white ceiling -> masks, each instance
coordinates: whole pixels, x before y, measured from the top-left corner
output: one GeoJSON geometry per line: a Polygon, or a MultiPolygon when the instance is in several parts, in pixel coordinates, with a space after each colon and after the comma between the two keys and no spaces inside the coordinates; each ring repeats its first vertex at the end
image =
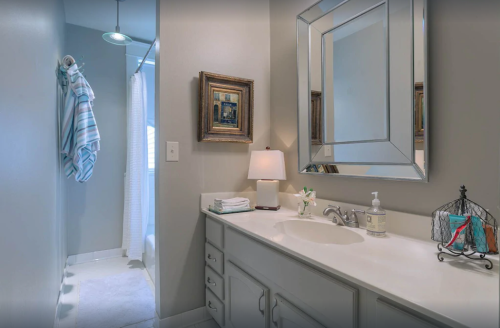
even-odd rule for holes
{"type": "MultiPolygon", "coordinates": [[[[66,21],[68,23],[98,30],[108,32],[115,30],[116,22],[116,0],[64,0],[66,21]]],[[[156,0],[128,0],[120,3],[120,21],[121,33],[125,34],[133,38],[140,39],[147,41],[153,41],[156,35],[156,0]]]]}

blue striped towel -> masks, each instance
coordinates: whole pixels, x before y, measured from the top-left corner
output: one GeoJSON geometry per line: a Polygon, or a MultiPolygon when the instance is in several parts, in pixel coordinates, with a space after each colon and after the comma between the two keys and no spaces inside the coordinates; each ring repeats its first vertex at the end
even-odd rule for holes
{"type": "Polygon", "coordinates": [[[63,114],[61,137],[64,171],[68,178],[74,174],[77,182],[87,182],[92,175],[97,156],[97,152],[100,148],[100,137],[92,109],[92,102],[94,99],[94,93],[90,86],[84,77],[79,71],[77,65],[75,64],[66,69],[61,65],[61,70],[67,74],[69,85],[66,96],[63,114]]]}

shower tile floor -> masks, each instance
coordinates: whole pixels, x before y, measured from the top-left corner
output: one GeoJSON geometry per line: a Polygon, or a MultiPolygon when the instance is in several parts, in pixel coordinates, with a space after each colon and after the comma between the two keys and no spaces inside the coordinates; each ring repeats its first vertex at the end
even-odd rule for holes
{"type": "MultiPolygon", "coordinates": [[[[133,271],[138,271],[142,272],[154,296],[155,290],[154,285],[146,269],[141,261],[130,261],[125,257],[120,257],[73,265],[66,268],[66,272],[65,283],[62,290],[58,318],[56,318],[55,328],[77,328],[77,320],[79,300],[79,294],[80,282],[89,279],[97,279],[133,271]]],[[[152,328],[154,323],[154,319],[145,321],[126,326],[121,328],[152,328]]],[[[215,321],[210,320],[185,328],[219,328],[215,321]]]]}

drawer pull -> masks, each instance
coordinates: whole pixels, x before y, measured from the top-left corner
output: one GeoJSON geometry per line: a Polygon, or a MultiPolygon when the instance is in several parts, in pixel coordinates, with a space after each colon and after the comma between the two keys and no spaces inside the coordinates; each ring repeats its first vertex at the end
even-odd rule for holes
{"type": "Polygon", "coordinates": [[[208,254],[207,258],[210,260],[214,261],[215,262],[216,262],[216,258],[214,258],[210,255],[212,254],[208,254]]]}
{"type": "Polygon", "coordinates": [[[212,307],[212,304],[210,300],[208,303],[208,308],[212,310],[213,311],[217,312],[217,308],[212,307]]]}
{"type": "Polygon", "coordinates": [[[265,314],[264,310],[261,309],[261,301],[264,296],[265,296],[265,292],[263,291],[262,290],[262,295],[260,297],[258,302],[258,306],[259,310],[264,317],[265,314]]]}
{"type": "Polygon", "coordinates": [[[211,285],[216,286],[216,283],[211,281],[210,277],[207,278],[207,283],[211,285]]]}
{"type": "Polygon", "coordinates": [[[271,320],[276,327],[278,327],[278,321],[277,323],[274,319],[274,311],[277,306],[278,306],[278,302],[276,298],[275,299],[275,304],[272,309],[271,312],[271,320]]]}

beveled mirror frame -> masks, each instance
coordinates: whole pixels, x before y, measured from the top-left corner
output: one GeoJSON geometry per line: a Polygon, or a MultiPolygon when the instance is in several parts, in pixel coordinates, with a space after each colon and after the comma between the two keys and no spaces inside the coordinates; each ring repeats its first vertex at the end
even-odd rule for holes
{"type": "MultiPolygon", "coordinates": [[[[411,181],[428,182],[429,144],[429,127],[427,78],[428,74],[427,69],[428,64],[427,55],[427,0],[405,0],[409,3],[412,28],[411,41],[411,80],[414,81],[415,69],[415,5],[414,1],[423,4],[423,82],[414,82],[411,86],[411,102],[408,98],[411,121],[408,125],[411,130],[411,136],[415,136],[411,142],[411,154],[401,161],[391,162],[382,160],[378,158],[372,161],[367,160],[359,161],[327,161],[319,156],[313,156],[312,149],[314,145],[336,147],[331,143],[316,139],[318,135],[325,136],[321,131],[313,131],[317,125],[317,121],[312,117],[312,113],[317,117],[322,117],[323,129],[326,125],[325,118],[325,90],[317,91],[311,89],[311,26],[314,22],[327,15],[345,4],[357,0],[322,0],[313,5],[297,16],[297,68],[298,90],[298,171],[302,174],[322,175],[348,177],[411,181]],[[317,165],[335,165],[352,168],[364,166],[383,174],[363,175],[339,173],[326,173],[314,172],[310,167],[317,165]],[[319,116],[313,106],[313,93],[320,93],[322,109],[319,116]],[[416,147],[423,149],[423,159],[417,164],[416,147]],[[307,55],[300,43],[305,44],[304,34],[305,28],[307,28],[307,55]],[[423,117],[424,130],[416,121],[417,117],[423,117]],[[416,97],[423,97],[423,107],[417,101],[416,97]],[[419,93],[413,91],[418,87],[419,93]],[[320,157],[319,161],[313,157],[320,157]],[[306,55],[308,60],[303,60],[306,55]],[[307,129],[307,136],[304,135],[307,129]],[[307,63],[307,67],[303,64],[307,63]]],[[[395,2],[404,0],[384,0],[377,3],[376,7],[386,5],[388,14],[391,1],[395,2]]],[[[391,140],[377,141],[367,141],[374,147],[382,147],[381,142],[390,143],[391,140]]],[[[321,71],[325,70],[324,45],[322,41],[321,71]]],[[[360,146],[360,142],[350,143],[355,147],[360,146]]],[[[332,22],[332,30],[338,26],[332,22]]],[[[387,16],[387,25],[389,25],[389,16],[387,16]]],[[[388,94],[392,91],[388,86],[388,94]]],[[[389,49],[386,55],[389,59],[389,49]]],[[[338,25],[344,25],[344,21],[338,25]]]]}

